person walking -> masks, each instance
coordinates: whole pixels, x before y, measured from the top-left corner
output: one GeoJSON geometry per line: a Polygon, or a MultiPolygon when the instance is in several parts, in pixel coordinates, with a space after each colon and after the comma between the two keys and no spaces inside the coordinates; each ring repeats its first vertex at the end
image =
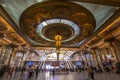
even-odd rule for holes
{"type": "Polygon", "coordinates": [[[88,68],[88,74],[89,72],[88,77],[89,78],[91,79],[94,80],[94,70],[92,66],[88,68]]]}
{"type": "Polygon", "coordinates": [[[39,67],[37,66],[35,70],[35,78],[37,79],[39,71],[39,67]]]}
{"type": "Polygon", "coordinates": [[[53,77],[55,74],[55,69],[53,69],[53,77]]]}
{"type": "Polygon", "coordinates": [[[30,70],[26,69],[25,74],[25,80],[29,80],[29,71],[30,70]]]}

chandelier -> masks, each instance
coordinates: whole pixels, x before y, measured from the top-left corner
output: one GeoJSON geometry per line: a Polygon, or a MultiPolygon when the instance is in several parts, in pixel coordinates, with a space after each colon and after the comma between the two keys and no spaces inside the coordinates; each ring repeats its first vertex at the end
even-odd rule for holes
{"type": "Polygon", "coordinates": [[[62,37],[61,35],[55,35],[55,39],[56,49],[57,57],[57,61],[59,61],[59,56],[61,43],[62,37]]]}

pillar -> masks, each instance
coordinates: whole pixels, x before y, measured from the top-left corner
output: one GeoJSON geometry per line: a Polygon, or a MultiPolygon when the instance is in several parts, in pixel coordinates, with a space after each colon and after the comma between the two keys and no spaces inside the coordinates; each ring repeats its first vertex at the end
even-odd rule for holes
{"type": "Polygon", "coordinates": [[[5,48],[4,46],[1,46],[0,56],[0,60],[1,58],[5,48]]]}
{"type": "Polygon", "coordinates": [[[92,55],[96,65],[98,65],[98,61],[97,56],[95,50],[91,50],[92,55]]]}
{"type": "Polygon", "coordinates": [[[116,52],[118,57],[118,61],[120,61],[120,41],[119,43],[116,39],[113,43],[113,44],[115,47],[116,52]]]}
{"type": "Polygon", "coordinates": [[[89,66],[87,55],[86,53],[84,54],[85,56],[86,65],[89,66]]]}
{"type": "Polygon", "coordinates": [[[101,55],[102,53],[101,54],[101,49],[97,49],[96,51],[97,55],[97,59],[98,57],[99,59],[101,63],[101,65],[99,62],[99,64],[101,68],[103,72],[104,71],[103,64],[103,60],[101,55]]]}
{"type": "Polygon", "coordinates": [[[0,53],[0,62],[2,65],[4,57],[6,49],[6,46],[2,46],[1,49],[2,49],[0,53]]]}
{"type": "Polygon", "coordinates": [[[120,40],[119,42],[116,38],[114,42],[114,43],[117,50],[120,52],[120,40]]]}
{"type": "Polygon", "coordinates": [[[17,65],[14,65],[18,67],[18,63],[19,59],[18,52],[16,52],[15,58],[16,56],[15,60],[15,64],[17,65]]]}
{"type": "Polygon", "coordinates": [[[107,59],[106,58],[106,54],[109,54],[108,48],[103,48],[103,53],[104,59],[103,60],[107,59]]]}
{"type": "Polygon", "coordinates": [[[95,51],[98,62],[98,65],[100,60],[101,62],[100,56],[97,48],[96,50],[93,51],[95,51]]]}
{"type": "Polygon", "coordinates": [[[114,42],[110,42],[111,50],[115,59],[115,62],[118,62],[119,61],[116,49],[113,43],[114,42]]]}
{"type": "Polygon", "coordinates": [[[84,61],[83,56],[82,58],[83,54],[81,50],[80,53],[80,54],[82,61],[84,61]]]}
{"type": "Polygon", "coordinates": [[[23,59],[25,54],[24,51],[21,59],[20,66],[23,67],[23,59]]]}
{"type": "Polygon", "coordinates": [[[119,60],[118,55],[120,51],[119,52],[120,48],[118,47],[118,43],[119,44],[117,39],[114,38],[116,37],[111,37],[107,39],[104,41],[108,42],[111,47],[111,50],[114,56],[115,60],[115,62],[118,62],[119,60]]]}
{"type": "Polygon", "coordinates": [[[8,61],[8,65],[10,65],[10,63],[11,63],[14,52],[14,48],[12,48],[12,53],[11,51],[10,56],[8,61]]]}
{"type": "Polygon", "coordinates": [[[6,59],[5,64],[8,64],[10,56],[12,53],[12,48],[10,47],[8,47],[7,50],[6,56],[7,55],[5,59],[6,59]]]}

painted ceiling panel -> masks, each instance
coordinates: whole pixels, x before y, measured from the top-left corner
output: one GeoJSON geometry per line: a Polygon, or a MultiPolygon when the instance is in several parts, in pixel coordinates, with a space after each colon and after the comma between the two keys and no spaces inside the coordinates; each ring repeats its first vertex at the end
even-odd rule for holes
{"type": "MultiPolygon", "coordinates": [[[[44,0],[21,0],[23,1],[19,0],[15,1],[17,0],[0,0],[0,3],[9,14],[14,21],[15,21],[18,26],[19,26],[19,20],[20,16],[24,10],[32,5],[38,3],[39,2],[46,1],[44,0]]],[[[106,21],[109,17],[113,15],[113,13],[119,9],[119,7],[109,6],[96,4],[86,3],[78,2],[74,2],[81,5],[88,9],[93,15],[95,17],[96,21],[96,29],[106,21]]]]}
{"type": "Polygon", "coordinates": [[[96,20],[96,29],[97,29],[110,17],[120,8],[118,7],[110,6],[104,5],[94,4],[88,3],[74,2],[81,5],[88,9],[94,16],[96,20]]]}
{"type": "MultiPolygon", "coordinates": [[[[19,21],[20,23],[20,18],[24,11],[33,5],[37,3],[38,4],[39,2],[48,1],[46,0],[0,0],[0,3],[5,10],[17,25],[20,29],[22,29],[20,24],[19,21]]],[[[94,31],[95,31],[106,21],[119,9],[119,7],[104,5],[97,4],[87,3],[80,2],[70,1],[84,7],[85,8],[89,11],[90,11],[92,15],[95,19],[95,23],[96,23],[94,27],[95,27],[94,31]]],[[[73,24],[69,21],[69,23],[66,19],[65,22],[63,18],[63,21],[61,17],[61,19],[53,19],[52,21],[52,19],[44,21],[45,22],[40,22],[44,24],[41,24],[46,27],[46,25],[50,26],[51,24],[55,23],[59,23],[57,25],[60,23],[61,23],[67,24],[66,23],[68,24],[65,26],[62,25],[64,29],[67,25],[67,27],[70,27],[68,26],[73,24]]],[[[39,37],[35,35],[34,35],[31,37],[27,35],[28,40],[34,45],[38,45],[39,47],[39,45],[44,46],[53,44],[54,43],[48,44],[43,40],[39,39],[39,37]],[[32,38],[33,37],[35,38],[32,38]]],[[[79,37],[78,41],[77,39],[72,41],[69,43],[68,41],[67,46],[70,47],[79,47],[82,43],[83,42],[87,39],[85,38],[84,39],[82,38],[80,39],[79,37]],[[70,44],[71,42],[73,43],[71,44],[70,44]]],[[[49,28],[46,28],[44,31],[44,32],[40,31],[42,35],[46,30],[46,33],[48,29],[49,31],[49,28]]],[[[88,24],[83,25],[87,27],[85,28],[89,30],[88,28],[88,24]]],[[[81,36],[81,35],[85,37],[86,37],[84,34],[81,33],[80,35],[78,36],[81,36]]],[[[87,19],[91,19],[88,21],[92,22],[94,20],[89,18],[87,19]]],[[[33,32],[29,31],[29,34],[33,35],[31,33],[33,32]]],[[[87,34],[90,34],[85,32],[87,31],[83,32],[83,33],[87,34]]],[[[65,28],[67,29],[65,30],[69,30],[69,28],[65,28]]],[[[67,45],[63,43],[65,47],[67,45]]],[[[51,25],[53,26],[53,28],[57,26],[55,26],[51,25]]],[[[73,25],[73,27],[75,26],[77,25],[73,25]]],[[[51,38],[51,35],[47,35],[50,36],[51,38]]],[[[80,24],[79,26],[81,27],[80,24]]],[[[54,31],[57,29],[53,30],[54,31]]],[[[53,24],[55,25],[57,24],[53,24]]],[[[90,24],[89,26],[91,26],[90,24]]],[[[74,21],[73,22],[74,24],[74,21]]],[[[71,29],[72,31],[72,28],[71,29]]],[[[61,30],[62,32],[62,29],[61,30]]],[[[77,30],[76,31],[77,33],[77,30]]]]}

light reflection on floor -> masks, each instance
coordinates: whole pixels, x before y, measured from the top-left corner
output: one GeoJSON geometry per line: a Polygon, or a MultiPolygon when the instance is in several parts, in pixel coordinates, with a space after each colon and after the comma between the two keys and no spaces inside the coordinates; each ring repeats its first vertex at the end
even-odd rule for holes
{"type": "Polygon", "coordinates": [[[70,74],[63,73],[59,75],[57,74],[57,75],[54,75],[48,71],[39,76],[42,76],[42,77],[39,78],[37,80],[75,80],[76,79],[79,80],[79,79],[77,79],[77,78],[79,78],[79,75],[75,74],[74,73],[72,74],[71,72],[70,74]],[[44,75],[43,75],[44,74],[44,75]],[[44,77],[43,76],[44,76],[44,77]],[[42,77],[43,77],[43,78],[42,77]]]}
{"type": "MultiPolygon", "coordinates": [[[[55,75],[57,74],[54,75],[48,71],[46,72],[40,73],[38,79],[36,80],[86,80],[88,76],[88,73],[86,72],[80,72],[82,73],[78,72],[80,73],[76,72],[71,72],[68,74],[63,73],[65,74],[59,74],[55,75]]],[[[120,80],[120,75],[119,75],[115,73],[96,73],[95,76],[95,80],[120,80]]]]}
{"type": "MultiPolygon", "coordinates": [[[[69,74],[64,73],[60,74],[55,73],[55,75],[52,74],[52,71],[51,73],[48,71],[44,72],[40,72],[37,79],[35,78],[35,74],[31,79],[32,80],[87,80],[88,78],[88,72],[86,71],[82,72],[84,71],[80,72],[69,72],[69,74]]],[[[104,72],[102,73],[95,73],[95,80],[120,80],[120,75],[119,75],[115,73],[114,73],[110,72],[112,73],[104,72]]],[[[19,73],[17,73],[14,77],[15,78],[9,80],[26,80],[24,76],[22,77],[19,76],[19,73]]],[[[0,77],[0,80],[8,80],[5,78],[7,78],[7,74],[5,75],[4,76],[2,79],[0,77]]]]}

